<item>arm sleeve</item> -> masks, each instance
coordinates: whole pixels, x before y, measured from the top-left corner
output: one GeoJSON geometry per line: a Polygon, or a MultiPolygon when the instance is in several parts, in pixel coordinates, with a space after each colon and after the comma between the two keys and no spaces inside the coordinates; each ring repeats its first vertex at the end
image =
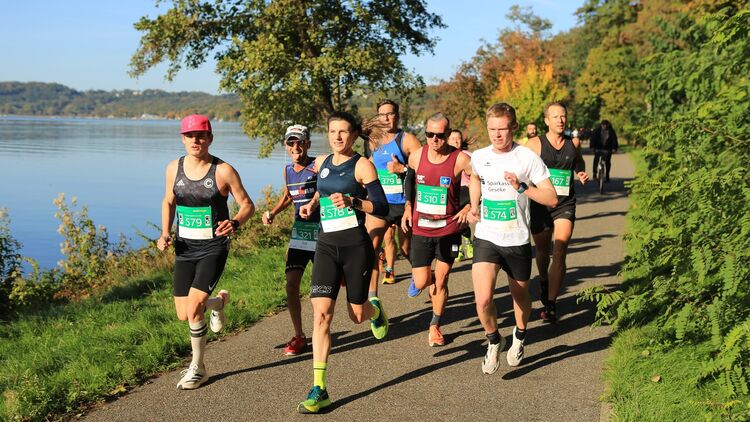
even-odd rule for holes
{"type": "Polygon", "coordinates": [[[378,179],[366,184],[365,187],[367,189],[368,197],[367,195],[368,200],[372,202],[373,208],[372,214],[376,216],[383,217],[387,216],[389,212],[389,208],[382,185],[378,179]]]}
{"type": "Polygon", "coordinates": [[[411,167],[407,167],[407,170],[404,179],[404,194],[407,201],[413,202],[415,194],[415,171],[411,167]]]}
{"type": "Polygon", "coordinates": [[[466,205],[470,203],[470,201],[469,186],[461,186],[460,189],[459,194],[460,204],[460,208],[464,208],[466,205]]]}

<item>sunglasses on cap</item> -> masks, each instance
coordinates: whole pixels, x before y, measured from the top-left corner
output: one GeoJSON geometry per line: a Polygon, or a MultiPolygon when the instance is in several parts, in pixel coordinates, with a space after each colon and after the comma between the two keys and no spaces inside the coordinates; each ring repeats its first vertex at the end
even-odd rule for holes
{"type": "Polygon", "coordinates": [[[450,131],[448,131],[440,133],[425,131],[425,135],[428,139],[430,138],[437,137],[440,139],[444,140],[448,138],[450,134],[450,131]]]}

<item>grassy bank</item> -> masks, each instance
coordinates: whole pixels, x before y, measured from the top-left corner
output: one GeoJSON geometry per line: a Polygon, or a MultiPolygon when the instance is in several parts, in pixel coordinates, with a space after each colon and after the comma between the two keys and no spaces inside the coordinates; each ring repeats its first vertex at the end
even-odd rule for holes
{"type": "MultiPolygon", "coordinates": [[[[176,319],[171,292],[171,275],[165,271],[127,281],[96,297],[23,315],[8,324],[0,325],[0,420],[39,419],[75,411],[79,406],[122,393],[155,373],[181,366],[185,357],[190,354],[187,326],[176,319]]],[[[232,294],[227,313],[229,319],[228,332],[245,326],[285,305],[284,270],[284,247],[259,248],[257,252],[230,256],[219,287],[230,290],[232,294]]],[[[217,337],[211,332],[209,339],[217,337]]]]}

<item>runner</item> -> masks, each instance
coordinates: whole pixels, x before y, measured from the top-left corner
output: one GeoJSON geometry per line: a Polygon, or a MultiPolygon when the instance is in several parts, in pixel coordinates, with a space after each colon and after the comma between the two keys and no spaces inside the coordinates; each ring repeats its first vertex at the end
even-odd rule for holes
{"type": "Polygon", "coordinates": [[[307,347],[307,339],[303,331],[301,319],[300,284],[304,272],[308,262],[313,261],[320,220],[319,214],[315,213],[304,219],[299,215],[300,208],[312,199],[316,191],[317,174],[314,168],[314,160],[307,154],[310,147],[309,129],[302,125],[294,125],[287,128],[284,139],[287,153],[292,158],[292,163],[286,165],[284,173],[285,190],[284,194],[272,209],[263,214],[262,219],[264,224],[268,225],[272,224],[275,216],[293,203],[295,208],[295,218],[288,250],[286,256],[286,281],[287,303],[295,334],[293,338],[287,343],[284,349],[285,355],[290,356],[297,355],[305,351],[307,347]]]}
{"type": "MultiPolygon", "coordinates": [[[[387,136],[382,140],[371,137],[366,144],[365,156],[373,162],[378,173],[378,177],[386,194],[389,205],[389,214],[384,219],[369,214],[366,219],[366,226],[376,252],[384,245],[384,274],[382,282],[387,285],[395,283],[394,267],[396,258],[395,233],[394,227],[398,227],[400,248],[403,255],[408,258],[410,249],[411,237],[410,232],[404,232],[400,229],[405,203],[403,182],[409,169],[407,164],[410,154],[419,149],[421,145],[415,136],[399,128],[399,105],[390,99],[385,99],[377,104],[378,120],[387,130],[387,136]]],[[[380,274],[380,269],[377,260],[374,264],[370,291],[377,293],[377,284],[380,274]]]]}
{"type": "Polygon", "coordinates": [[[548,127],[548,132],[538,137],[530,139],[526,146],[540,156],[550,171],[551,179],[558,196],[558,203],[555,208],[532,202],[531,207],[531,229],[536,249],[536,260],[540,281],[540,298],[544,306],[540,316],[544,321],[554,323],[558,318],[556,303],[566,271],[566,261],[567,248],[572,235],[575,218],[576,201],[573,180],[573,172],[583,184],[590,180],[585,171],[585,164],[580,151],[580,142],[578,138],[570,139],[563,136],[567,121],[567,109],[561,102],[551,102],[545,107],[544,120],[548,127]],[[553,235],[554,239],[553,256],[551,266],[549,256],[553,235]]]}
{"type": "Polygon", "coordinates": [[[528,282],[531,274],[531,256],[530,235],[528,227],[529,215],[529,198],[542,203],[554,206],[558,200],[549,178],[549,172],[541,160],[528,149],[513,142],[513,133],[517,128],[516,114],[513,107],[505,103],[496,103],[486,111],[487,129],[491,145],[475,151],[472,157],[472,175],[470,188],[471,206],[469,220],[477,223],[475,231],[472,276],[477,312],[489,343],[487,352],[482,365],[482,371],[487,374],[495,373],[499,366],[499,353],[503,350],[505,341],[498,332],[496,311],[493,296],[498,272],[501,268],[507,273],[509,288],[512,297],[516,325],[513,330],[513,341],[507,355],[507,361],[510,366],[518,366],[523,358],[526,330],[531,310],[528,282]]]}
{"type": "Polygon", "coordinates": [[[176,255],[173,279],[173,294],[177,316],[180,320],[189,322],[192,351],[192,361],[177,384],[177,388],[187,390],[197,388],[209,378],[203,360],[207,339],[207,329],[204,313],[211,309],[210,327],[213,332],[220,332],[226,324],[224,309],[229,300],[229,291],[221,290],[215,297],[210,298],[223,271],[229,250],[229,236],[237,231],[238,227],[250,218],[254,212],[254,204],[248,196],[236,171],[232,166],[218,158],[209,154],[209,148],[213,140],[211,125],[207,117],[199,115],[189,115],[181,121],[181,133],[186,155],[169,163],[166,170],[166,189],[161,211],[162,233],[156,245],[162,251],[174,243],[170,232],[176,212],[178,219],[174,244],[176,255]],[[227,198],[230,192],[240,208],[232,220],[229,216],[227,198]]]}
{"type": "Polygon", "coordinates": [[[331,345],[331,336],[330,332],[335,303],[342,281],[346,288],[349,316],[357,324],[369,319],[372,332],[376,339],[382,339],[388,332],[388,319],[379,298],[375,296],[368,297],[368,290],[375,254],[371,240],[364,226],[365,212],[385,217],[388,213],[388,205],[375,168],[370,161],[354,152],[353,145],[360,133],[360,126],[351,114],[343,112],[333,112],[328,119],[328,138],[333,154],[316,157],[316,167],[319,171],[318,191],[311,202],[301,207],[300,214],[303,218],[309,217],[315,207],[320,206],[321,226],[312,273],[311,298],[314,316],[313,335],[313,362],[314,384],[306,399],[297,406],[299,413],[316,413],[331,404],[326,385],[327,363],[331,345]]]}
{"type": "Polygon", "coordinates": [[[537,136],[537,128],[535,123],[528,123],[526,126],[526,131],[525,136],[521,138],[517,141],[516,142],[521,145],[526,146],[528,140],[532,138],[537,136]]]}
{"type": "Polygon", "coordinates": [[[459,150],[447,144],[447,140],[450,134],[449,120],[443,113],[435,113],[425,122],[425,135],[428,143],[409,157],[409,166],[415,169],[416,189],[412,187],[412,178],[408,179],[407,194],[402,228],[404,232],[413,229],[411,257],[413,283],[418,292],[434,282],[430,292],[433,312],[428,333],[428,345],[433,346],[441,346],[446,344],[440,328],[440,319],[444,313],[449,293],[448,286],[448,277],[461,242],[461,230],[466,223],[470,205],[460,206],[460,184],[462,171],[471,174],[470,157],[459,150]],[[436,258],[434,277],[431,273],[431,265],[436,258]],[[416,205],[412,206],[415,197],[416,205]]]}
{"type": "MultiPolygon", "coordinates": [[[[462,241],[455,261],[459,262],[464,259],[473,259],[472,231],[474,227],[473,223],[462,230],[462,241]]],[[[452,129],[448,140],[448,144],[460,150],[471,158],[471,152],[468,151],[469,142],[465,140],[461,131],[457,129],[452,129]]],[[[471,176],[462,172],[460,193],[461,203],[469,203],[469,187],[471,176]]]]}

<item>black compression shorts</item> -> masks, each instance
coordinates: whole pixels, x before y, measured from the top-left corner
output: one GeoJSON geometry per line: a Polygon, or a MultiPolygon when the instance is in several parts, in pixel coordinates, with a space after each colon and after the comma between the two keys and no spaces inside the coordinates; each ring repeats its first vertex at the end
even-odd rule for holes
{"type": "Polygon", "coordinates": [[[187,296],[191,287],[202,291],[210,295],[215,288],[223,272],[228,255],[228,251],[225,250],[217,254],[208,255],[198,259],[179,259],[175,261],[173,280],[173,296],[178,297],[183,297],[187,296]]]}
{"type": "Polygon", "coordinates": [[[370,281],[375,255],[371,240],[365,233],[365,237],[357,244],[340,247],[318,240],[316,248],[312,274],[311,289],[311,298],[320,297],[327,297],[336,300],[341,284],[342,277],[345,283],[348,303],[360,305],[367,301],[370,281]]]}
{"type": "Polygon", "coordinates": [[[458,254],[459,248],[461,244],[461,233],[455,233],[450,235],[439,237],[429,237],[417,235],[413,235],[409,253],[411,261],[412,268],[426,267],[431,266],[432,262],[435,258],[442,262],[452,264],[458,254]]]}
{"type": "Polygon", "coordinates": [[[473,263],[487,262],[499,265],[512,279],[519,281],[525,281],[530,280],[532,261],[531,243],[519,246],[502,247],[486,240],[474,237],[474,250],[473,263]]]}
{"type": "Polygon", "coordinates": [[[549,208],[530,200],[530,212],[531,216],[530,223],[530,230],[532,234],[537,234],[543,231],[554,229],[554,220],[561,219],[566,219],[575,222],[575,217],[576,205],[575,201],[566,201],[554,208],[549,208]]]}
{"type": "Polygon", "coordinates": [[[405,206],[404,204],[389,204],[389,212],[387,216],[383,217],[376,216],[372,215],[372,216],[382,220],[385,220],[388,224],[388,226],[395,224],[400,226],[402,217],[403,217],[405,206]]]}
{"type": "Polygon", "coordinates": [[[285,272],[288,272],[296,270],[304,271],[309,261],[310,262],[314,262],[315,252],[305,250],[289,248],[287,251],[286,261],[285,272]]]}

